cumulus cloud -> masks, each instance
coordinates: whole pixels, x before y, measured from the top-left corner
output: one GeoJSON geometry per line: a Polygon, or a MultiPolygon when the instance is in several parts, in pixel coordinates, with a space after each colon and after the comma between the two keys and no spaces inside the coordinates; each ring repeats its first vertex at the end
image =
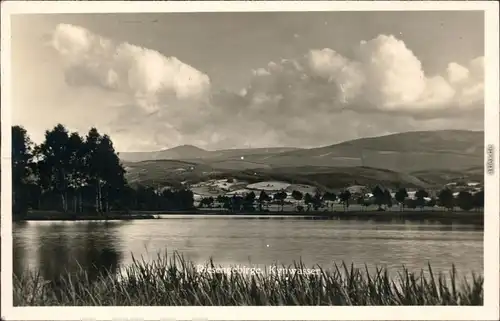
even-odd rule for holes
{"type": "Polygon", "coordinates": [[[288,94],[299,100],[299,105],[311,107],[311,102],[322,102],[329,105],[330,110],[349,109],[364,112],[376,111],[403,114],[410,114],[417,117],[436,117],[436,113],[452,111],[458,113],[463,111],[478,110],[483,107],[484,85],[484,57],[478,57],[465,66],[452,62],[442,75],[428,75],[424,72],[421,62],[404,43],[393,36],[381,35],[369,41],[361,41],[357,47],[353,58],[348,58],[331,49],[311,50],[303,57],[295,60],[285,60],[277,64],[272,61],[266,69],[261,68],[254,72],[254,78],[251,88],[260,88],[254,92],[255,97],[280,97],[284,100],[288,94]],[[286,87],[294,89],[289,91],[286,87]]]}
{"type": "MultiPolygon", "coordinates": [[[[231,119],[239,124],[233,128],[235,132],[258,133],[266,137],[267,145],[280,144],[313,146],[332,143],[339,140],[418,129],[466,128],[477,129],[481,127],[484,95],[484,57],[478,57],[465,66],[452,62],[441,75],[426,74],[420,61],[404,42],[392,36],[381,35],[369,41],[361,41],[355,50],[353,58],[348,58],[329,48],[311,50],[301,57],[270,62],[265,66],[252,71],[252,80],[248,87],[240,91],[238,100],[223,94],[218,101],[213,102],[216,110],[227,108],[235,116],[231,119]],[[464,115],[476,115],[471,119],[463,120],[464,115]]],[[[229,136],[238,139],[249,136],[245,134],[229,136]]],[[[222,124],[223,129],[232,125],[222,124]]]]}
{"type": "Polygon", "coordinates": [[[195,138],[200,136],[200,130],[204,130],[207,117],[211,86],[209,76],[174,57],[168,57],[154,50],[127,43],[118,43],[93,33],[82,27],[60,23],[53,32],[51,44],[63,61],[66,84],[73,87],[95,87],[128,96],[128,103],[118,102],[120,108],[103,104],[98,118],[93,111],[95,120],[92,124],[111,134],[120,150],[149,150],[174,146],[194,137],[193,142],[200,142],[195,138]]]}
{"type": "Polygon", "coordinates": [[[115,43],[78,26],[58,25],[53,35],[52,46],[64,60],[67,83],[72,86],[94,86],[128,95],[130,103],[123,105],[104,127],[112,136],[119,150],[153,150],[184,144],[191,144],[210,149],[241,147],[297,146],[308,147],[331,144],[348,139],[412,130],[433,129],[482,128],[482,116],[471,119],[459,118],[465,113],[479,114],[483,107],[484,93],[484,57],[478,57],[466,65],[451,62],[441,75],[430,75],[424,72],[422,64],[404,42],[392,36],[381,35],[374,39],[360,42],[352,57],[346,57],[332,49],[313,49],[301,56],[274,61],[250,71],[252,77],[249,85],[236,92],[212,90],[208,76],[174,57],[167,57],[156,51],[126,43],[115,43]]]}
{"type": "Polygon", "coordinates": [[[66,24],[59,24],[54,31],[51,44],[63,59],[66,70],[66,81],[70,84],[76,86],[100,86],[109,90],[127,93],[143,108],[149,112],[154,112],[166,105],[173,100],[202,99],[207,95],[210,87],[210,81],[208,76],[174,57],[167,57],[154,50],[137,46],[127,43],[115,43],[111,40],[97,35],[82,27],[66,24]]]}

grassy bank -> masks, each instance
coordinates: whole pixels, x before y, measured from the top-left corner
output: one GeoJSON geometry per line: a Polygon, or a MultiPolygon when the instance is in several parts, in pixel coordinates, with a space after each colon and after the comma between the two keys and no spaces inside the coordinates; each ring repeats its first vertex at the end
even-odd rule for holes
{"type": "MultiPolygon", "coordinates": [[[[14,305],[20,306],[190,306],[287,305],[483,305],[483,277],[472,274],[472,278],[461,282],[453,267],[448,278],[445,274],[434,275],[430,264],[428,274],[410,272],[403,267],[396,278],[391,277],[386,269],[378,268],[374,273],[369,273],[367,268],[361,269],[345,264],[321,267],[313,267],[316,273],[278,273],[268,270],[261,273],[212,273],[206,270],[201,272],[195,264],[184,259],[178,255],[169,256],[163,255],[153,262],[134,260],[133,264],[122,269],[120,273],[102,274],[96,280],[90,281],[88,276],[84,271],[74,274],[67,274],[56,281],[44,282],[39,274],[27,274],[14,280],[14,305]]],[[[297,270],[304,270],[305,266],[300,262],[291,267],[297,270]]],[[[211,262],[205,267],[214,268],[215,264],[211,262]]]]}

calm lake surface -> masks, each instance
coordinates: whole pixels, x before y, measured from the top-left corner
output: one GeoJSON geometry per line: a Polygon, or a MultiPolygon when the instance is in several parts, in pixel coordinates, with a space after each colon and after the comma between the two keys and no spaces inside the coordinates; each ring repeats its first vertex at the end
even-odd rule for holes
{"type": "Polygon", "coordinates": [[[152,261],[160,251],[171,253],[176,250],[196,263],[204,263],[212,256],[216,265],[237,265],[247,267],[266,267],[274,263],[287,265],[301,259],[309,268],[318,263],[325,268],[331,268],[333,262],[351,262],[362,269],[365,262],[371,269],[375,266],[385,266],[395,273],[404,265],[415,272],[426,268],[429,260],[435,272],[449,272],[454,263],[460,275],[483,274],[483,227],[468,225],[445,225],[426,222],[389,223],[349,220],[309,220],[294,218],[251,219],[242,217],[197,216],[170,217],[165,219],[103,222],[52,222],[46,221],[15,223],[13,227],[14,261],[14,272],[19,275],[22,271],[38,269],[45,278],[50,279],[65,271],[71,271],[78,268],[76,261],[91,274],[104,270],[116,270],[118,266],[132,263],[132,255],[152,261]]]}

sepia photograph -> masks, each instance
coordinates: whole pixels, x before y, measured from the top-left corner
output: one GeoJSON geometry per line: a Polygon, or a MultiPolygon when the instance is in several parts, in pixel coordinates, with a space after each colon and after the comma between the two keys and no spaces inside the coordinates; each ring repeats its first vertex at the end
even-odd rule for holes
{"type": "MultiPolygon", "coordinates": [[[[485,5],[475,10],[372,10],[305,10],[269,10],[254,3],[236,10],[121,12],[108,7],[100,12],[33,12],[8,15],[9,48],[6,54],[2,38],[2,311],[6,301],[12,308],[45,307],[134,307],[435,306],[486,307],[487,288],[499,279],[486,277],[485,227],[498,242],[498,167],[495,156],[498,131],[498,100],[486,108],[488,87],[484,61],[499,60],[488,52],[485,5]]],[[[495,253],[491,268],[498,272],[498,257],[495,253]]],[[[498,61],[492,67],[498,75],[498,61]]]]}

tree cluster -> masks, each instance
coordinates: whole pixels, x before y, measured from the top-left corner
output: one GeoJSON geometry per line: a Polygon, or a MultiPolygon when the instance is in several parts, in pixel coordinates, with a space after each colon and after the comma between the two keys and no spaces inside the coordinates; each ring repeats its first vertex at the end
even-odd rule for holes
{"type": "Polygon", "coordinates": [[[13,218],[21,218],[30,210],[58,211],[76,213],[107,213],[111,211],[175,209],[192,208],[193,203],[191,191],[170,191],[160,194],[153,189],[140,186],[136,189],[131,188],[126,181],[125,172],[109,135],[101,135],[96,128],[91,128],[84,138],[75,132],[70,133],[63,125],[59,124],[52,129],[45,132],[45,139],[40,145],[34,145],[24,127],[12,126],[12,176],[13,218]]]}
{"type": "Polygon", "coordinates": [[[458,207],[463,210],[468,211],[475,209],[480,210],[484,208],[484,189],[474,194],[467,191],[462,191],[455,197],[450,189],[444,188],[438,195],[438,205],[442,206],[451,211],[456,207],[458,207]]]}
{"type": "MultiPolygon", "coordinates": [[[[409,198],[409,194],[405,188],[398,189],[393,197],[389,190],[376,185],[372,190],[372,197],[367,198],[363,195],[354,196],[348,190],[344,190],[337,195],[331,192],[326,192],[322,194],[317,191],[314,195],[295,190],[290,194],[294,200],[298,201],[297,210],[301,211],[305,209],[301,202],[306,206],[306,211],[317,210],[325,206],[325,201],[332,205],[337,199],[343,206],[345,212],[353,201],[364,207],[376,205],[380,212],[397,204],[402,212],[405,208],[412,209],[440,206],[450,210],[457,208],[467,211],[475,209],[480,210],[484,208],[484,190],[473,194],[466,191],[462,191],[455,197],[452,191],[446,188],[440,191],[436,198],[430,196],[429,192],[422,189],[416,191],[414,198],[409,198]]],[[[202,199],[200,203],[200,207],[212,207],[215,200],[222,205],[222,207],[234,212],[243,211],[251,211],[255,210],[254,205],[256,198],[255,194],[252,192],[244,197],[238,196],[229,197],[225,196],[218,196],[216,200],[211,197],[202,199]]],[[[271,198],[265,191],[261,191],[260,195],[257,201],[259,207],[259,211],[263,211],[264,205],[268,206],[271,201],[281,206],[282,211],[287,194],[283,191],[279,192],[271,198]]]]}
{"type": "MultiPolygon", "coordinates": [[[[199,206],[212,208],[216,202],[218,203],[220,208],[224,208],[228,211],[234,212],[238,212],[242,211],[251,212],[255,210],[254,204],[256,200],[256,196],[254,192],[250,192],[244,196],[234,195],[232,197],[223,195],[220,195],[215,198],[211,197],[204,198],[200,201],[199,206]]],[[[262,200],[258,200],[261,207],[262,205],[262,200]]]]}

